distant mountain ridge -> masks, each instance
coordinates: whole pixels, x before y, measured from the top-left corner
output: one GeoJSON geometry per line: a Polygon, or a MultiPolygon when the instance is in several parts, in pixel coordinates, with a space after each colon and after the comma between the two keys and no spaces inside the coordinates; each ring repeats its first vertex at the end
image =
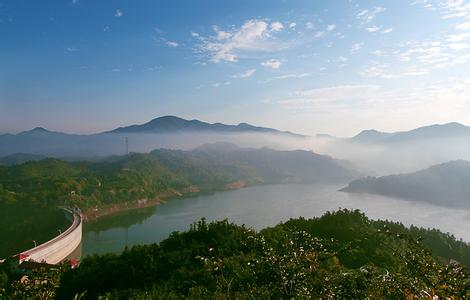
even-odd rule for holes
{"type": "MultiPolygon", "coordinates": [[[[64,158],[75,157],[80,158],[94,156],[101,156],[125,154],[124,138],[128,137],[133,151],[140,152],[146,152],[163,146],[159,143],[166,142],[172,144],[163,138],[154,138],[148,135],[167,135],[186,134],[187,136],[175,139],[177,144],[187,140],[187,144],[196,143],[197,136],[204,135],[206,139],[197,145],[215,141],[210,139],[206,135],[231,136],[231,134],[268,134],[279,137],[303,138],[305,136],[285,131],[276,130],[271,128],[254,126],[246,123],[241,123],[237,125],[230,125],[219,123],[209,123],[197,120],[188,120],[174,116],[163,116],[152,120],[142,125],[132,125],[94,134],[71,134],[60,132],[50,131],[42,127],[37,127],[31,130],[21,132],[17,134],[6,134],[0,135],[0,157],[19,153],[50,156],[64,158]]],[[[164,144],[163,147],[171,147],[164,144]]]]}
{"type": "Polygon", "coordinates": [[[463,137],[470,136],[470,127],[464,125],[456,122],[450,122],[452,123],[436,124],[421,127],[407,131],[395,132],[392,133],[382,132],[372,129],[362,131],[355,136],[349,139],[354,142],[375,143],[400,142],[419,140],[443,138],[463,137]]]}
{"type": "Polygon", "coordinates": [[[355,193],[365,193],[376,194],[412,200],[424,201],[440,205],[449,207],[470,208],[470,161],[458,160],[437,165],[412,173],[393,175],[378,177],[367,177],[353,181],[340,191],[355,193]]]}
{"type": "Polygon", "coordinates": [[[204,131],[227,132],[251,132],[274,133],[290,134],[300,136],[300,135],[295,134],[270,128],[254,126],[246,123],[240,123],[237,125],[228,125],[221,123],[213,123],[213,124],[197,120],[188,120],[174,116],[164,116],[162,117],[156,118],[142,125],[133,125],[125,127],[121,127],[103,133],[164,133],[180,131],[204,131]]]}

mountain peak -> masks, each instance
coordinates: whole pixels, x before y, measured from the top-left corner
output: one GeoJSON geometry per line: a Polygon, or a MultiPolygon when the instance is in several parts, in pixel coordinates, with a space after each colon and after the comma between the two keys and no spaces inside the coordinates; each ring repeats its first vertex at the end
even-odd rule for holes
{"type": "Polygon", "coordinates": [[[373,129],[367,129],[369,130],[364,130],[352,138],[353,140],[358,141],[364,142],[367,141],[374,141],[378,139],[384,138],[391,135],[390,133],[383,132],[373,129]]]}
{"type": "Polygon", "coordinates": [[[45,133],[50,133],[50,131],[42,127],[36,127],[28,131],[21,132],[20,134],[28,134],[45,133]]]}
{"type": "Polygon", "coordinates": [[[230,125],[219,123],[212,124],[194,119],[192,120],[187,120],[176,116],[169,115],[165,116],[159,117],[140,125],[133,125],[125,127],[121,127],[111,131],[105,132],[106,133],[163,133],[186,132],[228,132],[232,133],[241,132],[277,133],[289,134],[294,135],[294,134],[286,132],[282,132],[271,128],[259,127],[251,125],[247,123],[241,123],[237,125],[230,125]]]}

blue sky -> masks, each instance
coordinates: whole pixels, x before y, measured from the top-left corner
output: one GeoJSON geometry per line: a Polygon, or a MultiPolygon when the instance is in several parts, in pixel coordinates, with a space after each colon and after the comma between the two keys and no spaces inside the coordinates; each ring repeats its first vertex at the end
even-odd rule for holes
{"type": "Polygon", "coordinates": [[[144,122],[161,115],[173,115],[212,122],[238,123],[245,122],[308,134],[327,133],[338,135],[352,135],[363,129],[372,128],[388,131],[403,130],[428,124],[456,121],[470,125],[470,2],[461,0],[373,1],[342,0],[332,1],[253,1],[132,1],[56,0],[44,1],[0,0],[0,132],[17,132],[38,126],[74,133],[98,132],[125,125],[144,122]]]}

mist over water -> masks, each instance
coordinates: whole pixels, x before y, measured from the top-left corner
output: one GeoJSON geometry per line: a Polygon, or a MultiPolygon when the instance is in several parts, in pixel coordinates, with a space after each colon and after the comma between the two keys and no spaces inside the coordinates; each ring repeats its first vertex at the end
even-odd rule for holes
{"type": "Polygon", "coordinates": [[[363,194],[350,194],[337,191],[345,185],[301,184],[284,184],[251,187],[234,191],[218,193],[212,195],[183,199],[176,199],[155,207],[125,212],[114,216],[109,216],[89,224],[85,228],[83,240],[83,255],[110,252],[121,252],[125,247],[138,244],[158,242],[167,237],[171,232],[187,230],[190,224],[202,218],[209,220],[221,220],[226,218],[233,222],[257,229],[275,225],[291,218],[304,217],[308,218],[321,216],[327,211],[333,211],[342,208],[362,210],[369,218],[397,221],[408,226],[412,225],[428,228],[437,228],[444,232],[448,232],[470,243],[470,211],[462,209],[452,209],[420,202],[407,201],[380,196],[363,194]]]}

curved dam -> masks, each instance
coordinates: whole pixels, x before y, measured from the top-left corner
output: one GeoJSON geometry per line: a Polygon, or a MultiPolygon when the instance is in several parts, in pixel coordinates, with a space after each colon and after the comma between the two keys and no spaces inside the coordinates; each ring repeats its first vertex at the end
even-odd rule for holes
{"type": "Polygon", "coordinates": [[[64,209],[73,219],[71,226],[64,232],[52,239],[31,249],[22,252],[18,254],[19,262],[20,264],[24,261],[31,261],[50,264],[57,264],[63,261],[70,255],[80,246],[82,239],[82,223],[83,223],[81,214],[79,210],[75,210],[64,208],[64,209]]]}

